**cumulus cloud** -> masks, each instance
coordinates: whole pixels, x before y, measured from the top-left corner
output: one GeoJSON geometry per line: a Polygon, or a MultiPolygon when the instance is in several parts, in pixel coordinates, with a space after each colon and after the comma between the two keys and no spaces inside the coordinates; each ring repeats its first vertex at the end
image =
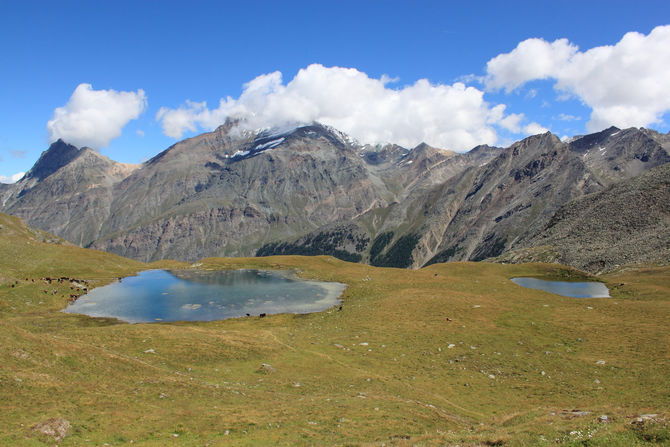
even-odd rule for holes
{"type": "Polygon", "coordinates": [[[97,149],[108,145],[110,141],[120,136],[123,128],[130,120],[137,119],[146,106],[147,102],[145,92],[140,89],[136,91],[94,90],[90,84],[83,83],[77,86],[66,105],[55,109],[53,117],[47,124],[50,142],[55,141],[60,138],[69,143],[79,146],[90,146],[97,149]]]}
{"type": "Polygon", "coordinates": [[[533,135],[542,134],[550,131],[546,128],[535,122],[532,122],[523,127],[523,132],[527,135],[533,135]]]}
{"type": "Polygon", "coordinates": [[[619,127],[644,126],[661,122],[663,114],[670,110],[670,79],[667,75],[670,70],[670,25],[656,27],[647,35],[629,31],[616,45],[596,47],[583,52],[564,38],[550,43],[541,39],[526,39],[509,53],[499,55],[487,62],[486,87],[491,90],[503,89],[508,92],[518,88],[527,82],[538,79],[555,79],[554,88],[561,94],[575,96],[592,109],[590,120],[587,124],[588,131],[596,131],[614,124],[619,127]]]}
{"type": "Polygon", "coordinates": [[[521,41],[512,52],[498,55],[487,62],[487,68],[486,87],[491,90],[496,90],[503,87],[508,93],[531,80],[540,79],[546,79],[553,76],[577,51],[577,47],[569,43],[567,39],[559,39],[551,43],[539,38],[533,38],[521,41]]]}
{"type": "Polygon", "coordinates": [[[0,183],[14,183],[21,179],[25,174],[25,172],[19,172],[15,174],[10,176],[8,176],[0,175],[0,183]]]}
{"type": "Polygon", "coordinates": [[[217,108],[210,109],[205,102],[189,101],[177,108],[161,107],[156,116],[167,136],[180,139],[185,132],[214,129],[229,117],[243,119],[243,128],[254,129],[317,121],[334,127],[354,137],[363,143],[376,143],[393,142],[410,148],[423,141],[434,146],[456,150],[467,150],[481,143],[496,144],[497,137],[496,126],[520,130],[521,115],[505,115],[505,105],[490,105],[483,98],[484,92],[459,82],[450,85],[432,84],[424,78],[401,88],[391,88],[387,85],[396,80],[386,75],[377,80],[353,68],[330,67],[314,64],[299,71],[291,81],[284,85],[280,71],[261,75],[244,85],[242,94],[237,98],[227,97],[220,100],[217,108]]]}
{"type": "Polygon", "coordinates": [[[524,114],[510,114],[499,121],[499,126],[514,133],[518,133],[521,131],[521,127],[520,123],[524,118],[524,114]]]}

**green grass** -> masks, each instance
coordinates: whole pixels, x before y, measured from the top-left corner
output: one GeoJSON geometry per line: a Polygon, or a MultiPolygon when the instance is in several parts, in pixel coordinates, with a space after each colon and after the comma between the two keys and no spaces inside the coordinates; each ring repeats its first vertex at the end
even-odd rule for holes
{"type": "Polygon", "coordinates": [[[282,257],[238,259],[204,259],[200,268],[221,269],[249,267],[295,269],[304,277],[344,282],[343,308],[307,315],[282,315],[201,323],[132,324],[61,313],[71,292],[70,283],[44,284],[44,276],[68,276],[99,285],[146,268],[189,266],[174,262],[143,264],[103,253],[46,241],[54,237],[25,228],[17,219],[0,217],[0,445],[53,445],[55,441],[35,435],[30,427],[51,417],[64,417],[73,427],[60,445],[180,445],[463,445],[557,445],[592,446],[670,444],[670,431],[666,421],[670,400],[670,268],[662,267],[640,268],[605,276],[614,299],[570,299],[517,286],[507,279],[516,276],[581,279],[584,273],[551,264],[504,265],[484,263],[437,264],[415,271],[347,263],[328,257],[282,257]],[[632,424],[637,416],[652,413],[659,416],[643,424],[632,424]],[[271,364],[276,371],[268,375],[258,371],[262,363],[271,364]],[[590,412],[582,417],[569,414],[574,409],[590,412]]]}

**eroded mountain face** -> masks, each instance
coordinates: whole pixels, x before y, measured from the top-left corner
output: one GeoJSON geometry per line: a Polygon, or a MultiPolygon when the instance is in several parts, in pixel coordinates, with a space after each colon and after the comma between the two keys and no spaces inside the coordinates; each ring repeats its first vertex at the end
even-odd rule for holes
{"type": "MultiPolygon", "coordinates": [[[[349,223],[321,229],[295,240],[268,244],[258,252],[263,255],[299,253],[304,254],[325,253],[352,260],[358,255],[361,260],[380,266],[417,267],[436,262],[489,259],[522,248],[534,247],[542,241],[538,236],[544,233],[550,219],[561,219],[556,213],[561,207],[658,166],[666,164],[670,159],[664,145],[667,136],[646,130],[609,128],[601,133],[574,139],[571,143],[563,143],[551,134],[532,136],[505,149],[478,147],[466,154],[432,153],[424,147],[400,154],[400,161],[384,167],[388,176],[401,185],[397,200],[388,206],[375,209],[349,223]],[[365,250],[356,250],[354,242],[367,236],[372,240],[365,250]],[[412,171],[409,162],[420,169],[412,171]]],[[[651,245],[641,244],[626,261],[631,262],[657,258],[651,245]]],[[[597,271],[602,263],[595,259],[590,262],[579,261],[579,267],[597,271]]],[[[558,260],[556,256],[549,259],[547,253],[557,253],[556,248],[550,245],[540,250],[545,254],[537,260],[558,260]]],[[[561,260],[566,263],[577,262],[575,256],[562,256],[561,260]]],[[[582,239],[588,239],[588,225],[582,225],[582,239]]],[[[597,213],[590,212],[585,219],[598,219],[597,213]]],[[[561,241],[554,238],[550,242],[560,245],[561,241]]],[[[598,226],[608,225],[604,219],[598,226]]],[[[604,264],[614,266],[610,259],[604,264]]]]}
{"type": "Polygon", "coordinates": [[[417,267],[434,262],[487,259],[533,244],[562,206],[669,162],[669,137],[646,129],[609,130],[563,142],[550,133],[530,137],[504,149],[480,146],[463,155],[422,144],[409,150],[396,145],[362,146],[337,130],[317,124],[275,131],[239,132],[230,121],[214,131],[178,143],[140,166],[117,163],[87,148],[78,149],[59,140],[50,147],[20,182],[0,188],[0,210],[20,217],[32,225],[79,244],[146,261],[168,258],[192,261],[208,256],[245,256],[279,254],[330,254],[344,259],[388,266],[417,267]]]}

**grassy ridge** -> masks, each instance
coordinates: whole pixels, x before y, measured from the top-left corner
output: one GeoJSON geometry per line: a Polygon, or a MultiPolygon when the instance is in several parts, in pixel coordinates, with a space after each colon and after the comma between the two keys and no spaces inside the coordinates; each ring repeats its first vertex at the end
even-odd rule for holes
{"type": "Polygon", "coordinates": [[[44,284],[42,276],[69,276],[100,284],[151,266],[103,253],[68,246],[50,236],[24,227],[18,220],[0,216],[0,445],[42,445],[49,440],[34,434],[31,426],[51,417],[64,417],[73,427],[61,445],[152,445],[413,445],[556,445],[621,445],[638,445],[670,435],[662,420],[670,405],[670,336],[670,269],[658,267],[625,272],[606,277],[615,299],[569,299],[516,286],[507,278],[524,275],[579,279],[584,275],[571,269],[549,264],[511,265],[476,263],[438,264],[416,271],[347,263],[328,257],[281,257],[238,259],[204,259],[200,268],[292,268],[305,277],[348,283],[342,308],[309,315],[281,315],[203,323],[131,324],[60,313],[67,303],[70,284],[44,284]],[[632,417],[655,412],[659,421],[633,430],[632,417]],[[263,362],[272,365],[274,372],[258,371],[263,362]],[[578,417],[568,411],[575,409],[590,412],[578,417]],[[606,413],[608,422],[597,419],[606,413]]]}

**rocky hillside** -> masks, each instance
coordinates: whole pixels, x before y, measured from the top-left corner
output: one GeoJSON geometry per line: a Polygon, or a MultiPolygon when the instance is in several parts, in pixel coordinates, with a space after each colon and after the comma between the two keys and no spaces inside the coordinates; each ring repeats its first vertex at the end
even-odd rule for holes
{"type": "Polygon", "coordinates": [[[115,186],[140,166],[114,162],[90,148],[79,149],[62,141],[58,140],[44,153],[22,179],[4,192],[0,191],[1,197],[2,211],[15,215],[25,220],[30,226],[50,232],[80,245],[85,246],[98,236],[99,229],[110,216],[115,186]]]}
{"type": "MultiPolygon", "coordinates": [[[[454,171],[431,176],[426,166],[419,172],[431,177],[423,188],[407,189],[403,200],[372,210],[351,223],[336,228],[328,227],[296,240],[269,244],[260,250],[260,254],[325,253],[348,259],[359,258],[378,266],[417,267],[437,262],[464,260],[484,260],[528,245],[545,231],[548,222],[562,219],[556,213],[564,205],[590,195],[670,161],[664,142],[665,136],[648,130],[610,128],[600,133],[577,138],[569,143],[562,142],[552,134],[536,135],[492,153],[486,148],[478,148],[459,157],[440,160],[440,166],[469,157],[476,157],[479,151],[487,155],[480,162],[461,166],[454,171]],[[365,239],[366,234],[372,240],[370,247],[360,251],[355,249],[354,241],[365,239]]],[[[631,256],[630,261],[650,259],[651,249],[646,249],[641,256],[631,256]]],[[[580,267],[593,270],[597,265],[579,263],[580,267]]],[[[563,262],[572,264],[572,258],[562,258],[563,262]]],[[[626,261],[621,250],[621,264],[626,261]]],[[[421,155],[416,149],[411,154],[421,155]]],[[[649,199],[642,196],[642,203],[649,199]]]]}
{"type": "Polygon", "coordinates": [[[562,207],[667,163],[670,137],[644,129],[611,129],[563,142],[550,133],[530,137],[504,149],[485,146],[460,154],[422,144],[414,148],[360,145],[337,130],[317,124],[287,129],[241,133],[231,121],[212,132],[179,142],[138,167],[114,162],[90,149],[79,149],[60,141],[53,144],[19,183],[0,188],[0,210],[20,217],[32,225],[79,244],[146,261],[168,258],[192,261],[208,256],[237,256],[283,254],[331,254],[342,259],[384,266],[412,267],[452,260],[481,260],[535,245],[550,223],[561,220],[562,207]]]}
{"type": "Polygon", "coordinates": [[[670,164],[664,164],[634,178],[616,183],[604,190],[567,203],[558,210],[541,231],[523,243],[523,247],[509,252],[500,257],[500,262],[513,262],[548,261],[571,265],[581,269],[594,272],[609,271],[621,265],[654,262],[667,263],[670,258],[670,164]]]}

